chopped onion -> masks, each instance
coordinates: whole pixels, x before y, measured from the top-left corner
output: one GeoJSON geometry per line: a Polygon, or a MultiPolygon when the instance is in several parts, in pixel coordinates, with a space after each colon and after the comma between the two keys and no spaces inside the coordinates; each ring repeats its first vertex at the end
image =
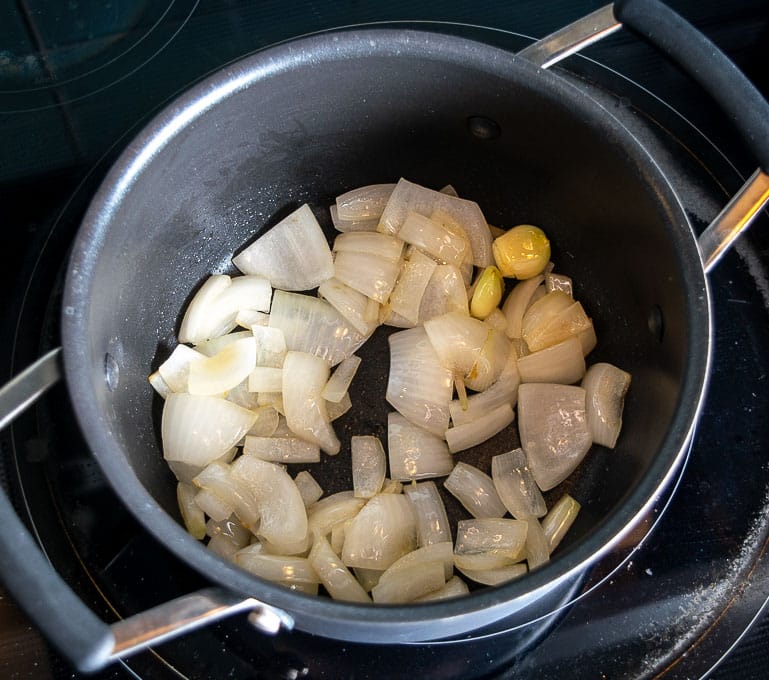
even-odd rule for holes
{"type": "Polygon", "coordinates": [[[446,441],[409,421],[399,413],[391,412],[388,416],[388,452],[391,478],[400,481],[430,478],[448,475],[454,466],[446,441]]]}
{"type": "Polygon", "coordinates": [[[411,505],[402,494],[379,494],[368,501],[346,528],[342,560],[347,566],[380,569],[386,569],[399,558],[416,548],[416,526],[411,505]]]}
{"type": "Polygon", "coordinates": [[[528,570],[525,564],[518,563],[491,569],[464,569],[458,566],[459,570],[471,580],[484,585],[491,586],[496,586],[522,576],[526,574],[528,570]]]}
{"type": "Polygon", "coordinates": [[[252,455],[263,460],[282,463],[312,463],[320,461],[320,450],[317,445],[295,437],[262,437],[246,435],[243,451],[244,455],[252,455]]]}
{"type": "Polygon", "coordinates": [[[254,409],[256,420],[246,435],[261,437],[272,437],[277,430],[280,420],[280,415],[276,409],[270,406],[264,406],[254,409]]]}
{"type": "Polygon", "coordinates": [[[360,365],[361,361],[360,357],[353,355],[339,364],[327,382],[322,391],[322,396],[325,400],[337,403],[341,401],[348,389],[360,365]]]}
{"type": "Polygon", "coordinates": [[[474,257],[473,251],[466,232],[462,225],[447,213],[441,209],[437,209],[430,214],[430,219],[446,229],[455,236],[460,238],[467,243],[464,256],[461,262],[457,265],[462,277],[464,283],[468,285],[472,282],[474,267],[473,263],[474,257]]]}
{"type": "Polygon", "coordinates": [[[365,219],[379,219],[396,185],[391,183],[368,185],[351,190],[341,195],[336,198],[336,206],[339,219],[347,221],[357,221],[365,219]]]}
{"type": "Polygon", "coordinates": [[[449,476],[444,483],[444,487],[457,498],[473,517],[480,518],[493,517],[497,518],[501,517],[506,513],[506,509],[498,495],[491,478],[479,469],[463,462],[458,462],[449,476]]]}
{"type": "Polygon", "coordinates": [[[342,234],[336,237],[333,247],[333,251],[338,253],[345,252],[363,253],[385,259],[392,262],[399,262],[402,255],[404,243],[400,238],[376,232],[369,232],[361,231],[342,234]]]}
{"type": "Polygon", "coordinates": [[[206,534],[206,523],[204,513],[195,502],[195,498],[197,491],[193,485],[180,482],[177,485],[177,500],[181,515],[186,529],[193,537],[199,540],[203,539],[206,534]]]}
{"type": "Polygon", "coordinates": [[[254,535],[247,529],[234,517],[229,517],[224,520],[218,521],[211,519],[206,523],[206,532],[208,536],[213,537],[219,535],[227,537],[236,545],[240,548],[247,547],[254,535]]]}
{"type": "Polygon", "coordinates": [[[313,539],[313,545],[308,557],[308,560],[324,586],[333,599],[356,602],[370,602],[371,600],[367,593],[333,550],[323,535],[316,534],[313,539]]]}
{"type": "Polygon", "coordinates": [[[257,499],[260,512],[260,521],[257,535],[262,536],[279,549],[284,546],[304,539],[308,531],[308,519],[303,500],[295,483],[282,466],[250,456],[241,456],[231,465],[231,474],[233,478],[247,485],[257,499]]]}
{"type": "Polygon", "coordinates": [[[386,462],[384,449],[379,438],[374,436],[352,436],[351,441],[352,473],[354,494],[358,498],[370,498],[376,495],[381,489],[386,473],[386,462]]]}
{"type": "Polygon", "coordinates": [[[524,557],[528,526],[527,522],[515,519],[491,518],[477,518],[469,520],[462,520],[458,522],[456,542],[454,548],[455,555],[470,555],[480,553],[492,553],[507,557],[512,563],[524,557]]]}
{"type": "Polygon", "coordinates": [[[384,575],[372,589],[371,594],[375,603],[390,604],[411,602],[418,598],[441,589],[445,585],[444,566],[442,562],[437,561],[415,564],[398,570],[388,579],[383,581],[384,575]]]}
{"type": "Polygon", "coordinates": [[[609,363],[598,363],[590,367],[584,377],[582,385],[586,392],[586,407],[587,421],[593,442],[614,449],[622,426],[622,414],[624,406],[624,402],[631,380],[630,374],[609,363]]]}
{"type": "Polygon", "coordinates": [[[548,540],[538,519],[534,517],[530,517],[525,520],[528,525],[528,529],[526,537],[526,559],[529,571],[549,561],[550,557],[550,549],[548,540]]]}
{"type": "Polygon", "coordinates": [[[357,291],[380,303],[385,303],[394,287],[400,270],[400,261],[393,261],[375,254],[354,252],[338,252],[334,260],[334,278],[357,291]]]}
{"type": "Polygon", "coordinates": [[[470,373],[486,342],[490,329],[484,322],[459,312],[450,312],[439,317],[435,317],[424,322],[424,329],[443,366],[453,372],[462,376],[470,373]]]}
{"type": "Polygon", "coordinates": [[[353,490],[333,494],[318,501],[308,508],[308,524],[310,533],[315,534],[327,535],[332,530],[333,526],[354,517],[366,503],[365,499],[354,497],[353,490]]]}
{"type": "Polygon", "coordinates": [[[425,290],[437,265],[435,261],[415,248],[409,247],[400,275],[392,292],[389,299],[389,305],[391,312],[407,320],[412,326],[418,324],[421,303],[425,290]]]}
{"type": "Polygon", "coordinates": [[[306,507],[311,506],[321,498],[323,494],[323,489],[309,472],[305,470],[298,472],[294,480],[306,507]]]}
{"type": "Polygon", "coordinates": [[[497,331],[505,332],[507,327],[508,322],[506,317],[499,307],[496,307],[484,320],[491,328],[497,331]]]}
{"type": "Polygon", "coordinates": [[[453,564],[454,560],[453,545],[450,540],[441,542],[418,548],[404,555],[397,560],[380,575],[379,583],[385,583],[393,577],[397,571],[417,565],[435,562],[443,563],[444,567],[444,579],[447,580],[451,578],[453,574],[453,564]]]}
{"type": "Polygon", "coordinates": [[[253,333],[247,331],[238,331],[229,333],[212,338],[195,346],[196,351],[206,356],[213,356],[230,344],[241,339],[252,337],[253,333]]]}
{"type": "Polygon", "coordinates": [[[460,267],[464,260],[469,249],[469,243],[463,234],[456,234],[439,223],[432,220],[428,217],[409,211],[398,233],[399,237],[404,241],[414,246],[444,264],[449,264],[460,267]]]}
{"type": "Polygon", "coordinates": [[[336,230],[343,233],[357,231],[376,231],[379,220],[378,218],[359,220],[354,221],[350,220],[340,220],[336,204],[332,204],[329,209],[333,225],[336,230]]]}
{"type": "Polygon", "coordinates": [[[282,368],[278,368],[262,366],[256,366],[248,376],[248,388],[250,392],[282,392],[283,372],[282,368]]]}
{"type": "Polygon", "coordinates": [[[445,435],[450,453],[456,453],[480,444],[501,431],[513,422],[515,415],[511,406],[505,403],[479,417],[477,420],[447,429],[445,435]]]}
{"type": "Polygon", "coordinates": [[[465,386],[480,393],[485,390],[496,381],[506,364],[511,352],[511,344],[504,333],[493,329],[488,326],[488,335],[469,373],[464,376],[465,386]]]}
{"type": "Polygon", "coordinates": [[[506,553],[492,550],[472,553],[455,554],[454,559],[455,566],[463,573],[469,577],[472,572],[499,569],[510,565],[517,561],[509,557],[506,553]]]}
{"type": "Polygon", "coordinates": [[[422,215],[431,215],[440,208],[458,222],[462,227],[470,244],[473,255],[473,263],[480,268],[493,264],[492,241],[488,225],[477,203],[428,189],[401,178],[394,189],[381,217],[377,230],[389,234],[398,234],[409,212],[412,211],[422,215]]]}
{"type": "Polygon", "coordinates": [[[235,387],[248,377],[256,365],[256,340],[252,337],[247,337],[229,344],[216,354],[191,363],[189,369],[188,390],[191,395],[214,395],[221,394],[235,387]]]}
{"type": "Polygon", "coordinates": [[[237,545],[228,537],[220,534],[212,537],[206,545],[207,549],[221,557],[234,562],[234,556],[242,546],[237,545]]]}
{"type": "Polygon", "coordinates": [[[404,485],[400,482],[389,478],[385,478],[382,488],[380,492],[382,494],[391,493],[398,494],[403,491],[404,485]]]}
{"type": "MultiPolygon", "coordinates": [[[[178,338],[180,343],[192,343],[197,344],[206,340],[210,337],[209,332],[209,320],[211,315],[210,311],[215,301],[222,292],[231,285],[231,278],[226,275],[211,275],[203,284],[193,297],[185,312],[179,331],[178,338]]],[[[233,328],[235,324],[233,316],[233,328]]]]}
{"type": "Polygon", "coordinates": [[[520,440],[527,457],[531,471],[539,487],[544,491],[551,489],[568,477],[582,460],[591,446],[592,440],[587,424],[585,408],[585,390],[581,387],[541,383],[528,383],[520,385],[518,403],[520,440]]]}
{"type": "Polygon", "coordinates": [[[275,555],[306,556],[310,549],[312,541],[312,536],[308,533],[299,540],[291,542],[282,542],[278,545],[273,544],[261,535],[259,541],[263,547],[265,553],[275,555]]]}
{"type": "Polygon", "coordinates": [[[164,404],[161,428],[164,456],[168,461],[180,461],[193,465],[204,466],[223,455],[243,437],[253,424],[256,418],[255,414],[228,401],[217,397],[185,394],[170,394],[164,404]]]}
{"type": "Polygon", "coordinates": [[[308,205],[304,204],[265,233],[258,237],[257,240],[232,259],[234,265],[242,272],[262,276],[269,280],[273,287],[289,291],[300,291],[313,289],[325,280],[333,276],[333,262],[328,244],[321,228],[308,205]]]}
{"type": "Polygon", "coordinates": [[[369,335],[375,328],[378,322],[379,303],[360,292],[348,286],[335,278],[323,282],[318,289],[319,296],[333,306],[349,323],[359,333],[363,335],[369,335]],[[373,303],[376,314],[372,315],[371,304],[373,303]]]}
{"type": "MultiPolygon", "coordinates": [[[[225,514],[229,517],[234,511],[243,525],[253,532],[257,527],[260,515],[260,510],[258,502],[252,490],[232,475],[230,466],[222,463],[213,463],[204,468],[201,472],[193,481],[196,486],[214,495],[226,504],[230,510],[225,514]]],[[[212,513],[206,513],[214,517],[212,513]]]]}
{"type": "Polygon", "coordinates": [[[558,290],[564,292],[573,298],[573,283],[571,278],[567,276],[550,272],[545,274],[545,288],[547,292],[558,290]]]}
{"type": "Polygon", "coordinates": [[[465,285],[460,270],[451,265],[438,265],[433,272],[422,297],[419,313],[419,323],[450,312],[461,312],[469,315],[469,303],[465,285]]]}
{"type": "Polygon", "coordinates": [[[541,521],[542,528],[548,543],[550,553],[552,554],[574,522],[581,508],[581,504],[568,494],[564,494],[541,521]]]}
{"type": "Polygon", "coordinates": [[[341,399],[337,402],[327,400],[326,403],[327,411],[329,419],[332,422],[346,413],[352,408],[352,404],[349,392],[345,392],[341,399]]]}
{"type": "Polygon", "coordinates": [[[265,312],[245,309],[238,312],[235,319],[237,325],[244,328],[249,329],[255,326],[263,327],[268,325],[269,321],[269,314],[265,312]]]}
{"type": "Polygon", "coordinates": [[[361,334],[336,310],[327,302],[311,296],[276,290],[273,299],[270,317],[270,327],[280,329],[284,335],[286,347],[290,350],[306,352],[325,359],[332,367],[355,352],[366,341],[366,336],[361,334]]]}
{"type": "Polygon", "coordinates": [[[572,336],[561,342],[532,353],[518,360],[518,366],[521,382],[536,382],[570,384],[577,382],[585,375],[585,362],[580,340],[576,336],[572,336]]]}
{"type": "Polygon", "coordinates": [[[448,405],[451,399],[453,381],[451,371],[442,365],[423,327],[414,328],[394,333],[389,337],[390,357],[390,368],[386,393],[386,399],[397,411],[410,421],[434,434],[442,437],[448,426],[449,418],[448,405]]]}
{"type": "Polygon", "coordinates": [[[507,327],[506,332],[509,338],[518,338],[522,337],[522,320],[524,315],[530,304],[532,296],[537,288],[542,282],[544,278],[541,274],[532,278],[519,282],[510,293],[503,304],[502,311],[507,320],[507,327]]]}
{"type": "Polygon", "coordinates": [[[349,520],[333,525],[330,535],[330,545],[332,550],[338,555],[340,554],[343,548],[345,532],[345,529],[349,520]]]}
{"type": "Polygon", "coordinates": [[[583,355],[586,356],[594,349],[597,343],[597,337],[591,320],[588,326],[576,334],[579,339],[582,347],[583,355]]]}
{"type": "Polygon", "coordinates": [[[517,519],[524,519],[528,517],[542,517],[547,511],[546,504],[530,470],[523,450],[519,448],[493,457],[491,467],[493,482],[501,500],[512,516],[517,519]]]}
{"type": "Polygon", "coordinates": [[[287,424],[297,436],[317,445],[329,455],[336,455],[340,449],[340,443],[334,431],[327,413],[326,402],[321,395],[329,375],[329,365],[324,359],[302,352],[289,351],[286,355],[283,367],[283,402],[287,424]]]}
{"type": "Polygon", "coordinates": [[[423,547],[452,540],[451,527],[449,523],[444,503],[434,482],[428,481],[409,485],[404,488],[404,493],[413,506],[416,524],[417,536],[417,546],[423,547]]]}
{"type": "Polygon", "coordinates": [[[561,291],[553,291],[532,304],[524,316],[522,334],[531,352],[535,352],[558,343],[589,328],[592,324],[579,302],[573,302],[572,298],[561,291]]]}
{"type": "Polygon", "coordinates": [[[162,398],[165,399],[172,391],[158,371],[155,371],[147,378],[156,393],[162,398]]]}
{"type": "Polygon", "coordinates": [[[207,489],[200,489],[195,496],[195,501],[198,506],[211,520],[218,521],[227,520],[235,511],[234,506],[207,489]]]}
{"type": "Polygon", "coordinates": [[[167,386],[172,392],[179,393],[187,392],[188,386],[190,365],[205,359],[205,355],[200,352],[185,345],[181,344],[175,347],[171,354],[159,367],[157,372],[167,386]]]}
{"type": "MultiPolygon", "coordinates": [[[[258,394],[248,391],[248,379],[242,381],[227,391],[223,396],[228,400],[244,408],[256,412],[261,408],[259,402],[258,394]]],[[[252,427],[257,427],[256,420],[252,427]]],[[[257,418],[258,421],[258,413],[257,418]]]]}
{"type": "Polygon", "coordinates": [[[251,329],[256,342],[257,352],[256,365],[262,367],[267,367],[278,368],[282,367],[283,362],[287,349],[285,338],[281,329],[275,327],[255,325],[251,327],[251,329]]]}
{"type": "Polygon", "coordinates": [[[442,193],[446,194],[450,196],[458,197],[458,194],[455,188],[451,184],[447,184],[439,190],[441,194],[442,193]]]}
{"type": "Polygon", "coordinates": [[[466,583],[457,576],[453,576],[449,581],[447,581],[444,587],[415,599],[414,602],[423,602],[447,599],[464,595],[470,592],[466,583]]]}
{"type": "Polygon", "coordinates": [[[289,587],[296,585],[318,583],[319,579],[309,560],[305,557],[272,555],[264,553],[259,545],[253,545],[242,549],[235,554],[235,561],[238,566],[266,580],[289,587]]]}

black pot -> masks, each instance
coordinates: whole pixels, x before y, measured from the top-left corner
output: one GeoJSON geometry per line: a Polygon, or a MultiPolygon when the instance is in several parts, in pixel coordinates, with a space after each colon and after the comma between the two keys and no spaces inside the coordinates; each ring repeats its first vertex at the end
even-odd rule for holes
{"type": "MultiPolygon", "coordinates": [[[[707,383],[710,353],[710,307],[706,272],[726,246],[720,234],[738,222],[747,223],[767,198],[769,179],[760,171],[698,242],[673,189],[642,145],[606,110],[564,78],[545,70],[561,37],[541,41],[517,56],[479,43],[431,33],[374,29],[326,33],[261,52],[214,74],[162,112],[125,151],[94,198],[75,242],[67,279],[62,320],[65,375],[78,419],[95,457],[121,499],[151,533],[168,548],[221,587],[108,627],[81,605],[35,552],[4,498],[0,501],[17,548],[0,559],[6,584],[50,638],[82,668],[90,669],[169,634],[244,608],[257,610],[256,623],[266,630],[285,624],[325,636],[368,642],[431,640],[467,632],[513,614],[527,621],[552,611],[552,595],[624,537],[675,474],[694,430],[707,383]],[[214,556],[179,526],[174,480],[159,451],[158,407],[146,378],[173,346],[180,315],[191,290],[213,271],[228,271],[233,251],[305,201],[330,230],[322,211],[337,194],[357,185],[397,180],[401,176],[432,187],[452,182],[463,196],[478,201],[492,224],[527,222],[544,226],[554,245],[553,260],[576,281],[600,340],[594,359],[615,362],[633,375],[620,445],[612,453],[595,446],[567,488],[584,504],[580,519],[550,563],[518,581],[453,600],[416,606],[363,606],[304,596],[259,579],[214,556]]],[[[737,99],[735,120],[754,141],[762,168],[769,169],[769,108],[741,74],[690,27],[652,0],[615,5],[618,18],[662,47],[683,41],[688,47],[676,57],[691,72],[697,65],[723,100],[737,99]]],[[[357,377],[366,405],[349,425],[349,434],[369,434],[384,422],[387,356],[382,339],[364,347],[365,372],[357,377]]],[[[609,7],[568,30],[568,39],[582,31],[585,42],[618,26],[609,7]]],[[[57,378],[55,355],[11,388],[23,391],[36,379],[46,384],[57,378]]],[[[328,493],[338,490],[342,459],[324,463],[318,476],[328,493]]]]}

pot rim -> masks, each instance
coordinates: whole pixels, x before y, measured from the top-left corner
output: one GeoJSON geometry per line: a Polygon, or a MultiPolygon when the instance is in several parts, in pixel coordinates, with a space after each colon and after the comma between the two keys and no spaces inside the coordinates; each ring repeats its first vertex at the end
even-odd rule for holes
{"type": "Polygon", "coordinates": [[[585,570],[624,538],[658,499],[658,495],[680,468],[704,400],[711,360],[711,297],[693,231],[675,191],[643,144],[598,102],[559,75],[541,69],[507,51],[465,38],[419,30],[373,27],[364,29],[331,31],[278,44],[241,59],[212,74],[163,109],[124,150],[95,195],[79,229],[68,268],[63,302],[62,333],[66,382],[76,415],[90,448],[114,490],[136,518],[173,553],[209,579],[292,613],[300,628],[333,637],[359,639],[349,633],[350,624],[366,624],[365,641],[385,636],[388,641],[436,639],[429,624],[439,618],[448,621],[473,613],[497,611],[500,618],[510,614],[511,601],[527,606],[557,584],[585,570]],[[170,143],[176,134],[227,98],[235,96],[255,82],[294,68],[311,66],[316,60],[419,53],[431,48],[440,59],[469,60],[475,65],[479,44],[485,57],[523,71],[526,75],[568,94],[575,107],[598,109],[608,125],[645,164],[646,169],[657,174],[666,194],[659,198],[679,217],[675,237],[685,249],[687,298],[688,359],[674,421],[644,479],[621,499],[612,513],[597,524],[582,539],[521,580],[478,591],[467,597],[415,605],[360,605],[296,593],[253,576],[210,552],[164,511],[136,477],[100,411],[94,391],[94,371],[102,373],[84,331],[88,327],[90,274],[98,262],[99,247],[110,227],[112,215],[145,166],[170,143]]]}

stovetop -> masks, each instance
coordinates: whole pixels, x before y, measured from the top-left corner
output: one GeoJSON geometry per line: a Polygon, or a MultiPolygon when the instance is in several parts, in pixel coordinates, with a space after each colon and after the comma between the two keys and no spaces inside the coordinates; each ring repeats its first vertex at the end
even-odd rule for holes
{"type": "MultiPolygon", "coordinates": [[[[715,325],[713,372],[704,412],[682,475],[631,537],[566,592],[564,608],[547,619],[511,631],[501,625],[462,641],[443,644],[379,647],[335,642],[297,632],[265,639],[238,617],[143,653],[94,676],[98,678],[383,678],[417,674],[421,677],[580,678],[764,678],[769,671],[768,616],[762,613],[769,594],[769,566],[764,554],[769,533],[769,423],[765,417],[769,400],[769,219],[764,215],[710,277],[715,325]]],[[[2,259],[4,379],[58,343],[59,292],[68,249],[88,201],[112,161],[145,121],[175,94],[220,65],[269,44],[315,30],[364,22],[429,20],[453,23],[430,26],[516,49],[599,6],[585,2],[438,3],[278,2],[52,3],[21,0],[0,23],[0,221],[7,237],[2,259]]],[[[57,569],[87,603],[106,620],[115,620],[194,589],[203,581],[160,546],[135,523],[105,483],[80,436],[63,386],[59,386],[1,437],[5,483],[15,503],[57,569]]],[[[645,142],[667,172],[696,229],[702,229],[752,169],[748,153],[697,89],[635,39],[621,34],[567,63],[568,76],[579,80],[645,142]]],[[[670,3],[723,47],[765,92],[769,91],[764,51],[769,29],[769,11],[764,3],[745,0],[725,8],[714,2],[670,3]]],[[[0,674],[11,679],[79,677],[44,643],[4,593],[0,603],[0,674]]]]}

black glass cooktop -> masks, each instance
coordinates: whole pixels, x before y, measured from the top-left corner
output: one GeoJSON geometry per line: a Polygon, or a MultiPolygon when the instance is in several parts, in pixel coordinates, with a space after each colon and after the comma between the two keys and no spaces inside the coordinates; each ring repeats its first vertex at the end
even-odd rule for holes
{"type": "MultiPolygon", "coordinates": [[[[564,602],[574,602],[549,618],[509,631],[504,624],[453,643],[386,647],[342,643],[295,632],[267,638],[256,633],[243,616],[234,618],[116,664],[97,678],[399,678],[409,674],[421,677],[580,678],[764,678],[769,671],[769,645],[763,642],[769,619],[762,611],[769,596],[769,568],[764,553],[769,532],[769,421],[769,219],[764,215],[710,277],[714,303],[715,351],[708,398],[686,466],[671,491],[662,496],[634,535],[564,592],[564,602]]],[[[1,252],[4,379],[58,343],[59,292],[68,249],[88,201],[112,161],[143,122],[176,93],[223,63],[269,44],[315,30],[364,22],[429,20],[454,23],[430,26],[516,49],[600,5],[587,2],[436,3],[296,2],[51,3],[19,0],[0,21],[0,213],[5,245],[1,252]]],[[[79,433],[63,386],[58,386],[34,409],[1,436],[5,481],[14,502],[58,570],[86,602],[106,620],[115,620],[199,587],[202,580],[138,527],[104,482],[79,433]]],[[[569,74],[615,112],[653,152],[679,194],[695,228],[703,228],[752,169],[748,153],[696,88],[637,41],[621,34],[566,64],[569,74]]],[[[670,3],[727,50],[759,86],[767,87],[765,49],[769,28],[769,11],[763,3],[745,1],[723,7],[718,2],[670,3]]],[[[0,601],[0,675],[13,678],[77,678],[69,664],[47,646],[5,594],[0,601]]]]}

